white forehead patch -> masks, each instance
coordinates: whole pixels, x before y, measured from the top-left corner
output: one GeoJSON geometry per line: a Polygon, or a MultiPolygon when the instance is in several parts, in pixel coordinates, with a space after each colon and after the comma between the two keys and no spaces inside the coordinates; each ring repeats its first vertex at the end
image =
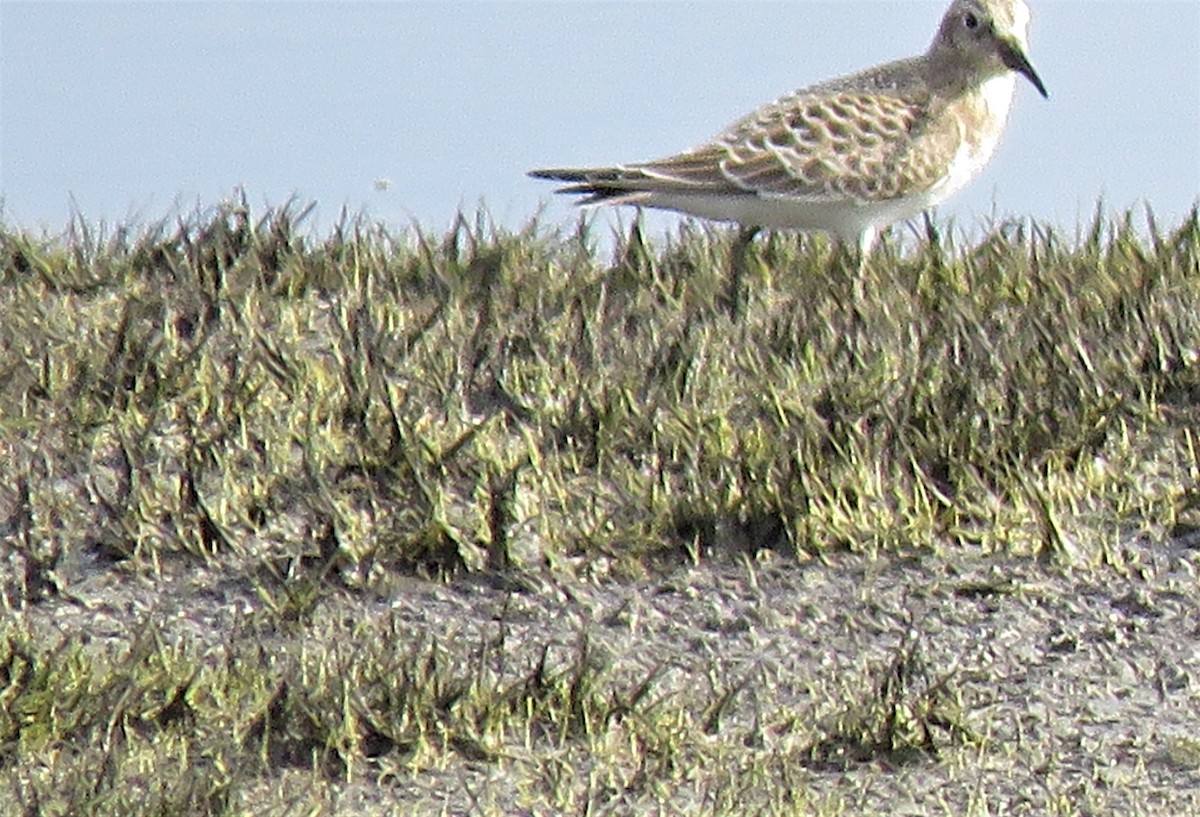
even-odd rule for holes
{"type": "Polygon", "coordinates": [[[1023,46],[1028,46],[1028,32],[1031,19],[1031,14],[1028,5],[1022,0],[1013,0],[1012,5],[1013,33],[1018,39],[1023,46]]]}

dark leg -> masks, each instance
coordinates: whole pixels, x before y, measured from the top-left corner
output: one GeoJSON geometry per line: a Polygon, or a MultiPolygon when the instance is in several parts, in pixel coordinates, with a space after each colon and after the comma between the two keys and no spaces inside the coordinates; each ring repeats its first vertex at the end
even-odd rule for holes
{"type": "Polygon", "coordinates": [[[730,316],[735,322],[739,322],[744,315],[747,297],[746,282],[750,264],[749,251],[753,241],[761,228],[754,226],[742,227],[738,237],[731,248],[731,266],[726,301],[730,316]]]}

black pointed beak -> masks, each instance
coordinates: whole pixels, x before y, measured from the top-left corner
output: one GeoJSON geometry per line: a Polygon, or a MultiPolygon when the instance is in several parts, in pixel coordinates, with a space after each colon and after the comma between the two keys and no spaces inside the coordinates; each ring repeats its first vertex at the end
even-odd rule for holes
{"type": "Polygon", "coordinates": [[[1013,41],[1005,40],[1001,43],[1000,55],[1003,62],[1007,67],[1026,77],[1035,87],[1044,98],[1048,98],[1048,93],[1041,79],[1020,46],[1013,41]]]}

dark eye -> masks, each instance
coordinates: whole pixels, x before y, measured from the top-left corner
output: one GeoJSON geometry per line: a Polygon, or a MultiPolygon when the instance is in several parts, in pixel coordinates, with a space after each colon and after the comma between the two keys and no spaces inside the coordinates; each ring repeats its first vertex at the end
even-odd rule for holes
{"type": "Polygon", "coordinates": [[[979,24],[978,17],[973,13],[968,12],[964,18],[964,24],[968,30],[974,30],[978,28],[979,24]]]}

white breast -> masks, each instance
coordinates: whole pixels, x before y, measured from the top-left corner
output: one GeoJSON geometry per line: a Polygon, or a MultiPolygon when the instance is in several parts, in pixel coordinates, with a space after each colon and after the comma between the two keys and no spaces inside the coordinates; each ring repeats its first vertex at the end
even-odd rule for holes
{"type": "Polygon", "coordinates": [[[1016,85],[1016,74],[1009,72],[986,81],[979,92],[980,109],[986,114],[980,122],[960,122],[960,141],[958,150],[950,165],[946,177],[931,190],[931,205],[939,203],[960,190],[980,174],[994,153],[1001,139],[1015,93],[1016,85]]]}

